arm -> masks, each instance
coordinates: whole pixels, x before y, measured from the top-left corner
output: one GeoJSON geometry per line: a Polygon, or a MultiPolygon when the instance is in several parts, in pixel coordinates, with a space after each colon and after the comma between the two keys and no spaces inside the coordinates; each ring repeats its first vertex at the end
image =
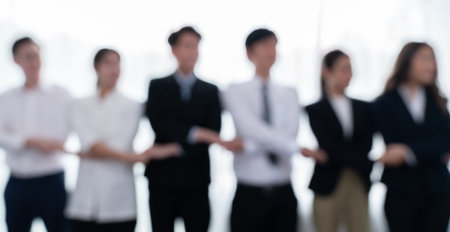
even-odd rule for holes
{"type": "Polygon", "coordinates": [[[186,144],[187,143],[181,143],[183,150],[185,150],[187,155],[194,154],[201,154],[200,150],[204,150],[207,145],[215,143],[222,145],[226,142],[220,138],[221,120],[222,107],[219,98],[219,92],[216,86],[209,93],[209,101],[208,114],[204,122],[201,126],[195,126],[194,129],[196,133],[192,140],[186,144]]]}
{"type": "MultiPolygon", "coordinates": [[[[450,121],[447,116],[445,122],[435,136],[402,144],[403,143],[395,143],[394,136],[395,134],[396,122],[390,118],[390,113],[386,107],[379,102],[374,104],[374,109],[377,121],[377,127],[383,136],[388,148],[385,154],[401,160],[396,163],[403,164],[407,159],[409,154],[415,162],[407,163],[433,163],[442,162],[445,156],[450,150],[450,127],[450,121]]],[[[386,157],[382,157],[381,161],[385,160],[386,157]]]]}
{"type": "Polygon", "coordinates": [[[166,102],[162,95],[163,91],[160,86],[156,85],[153,80],[150,84],[149,89],[145,112],[155,133],[174,142],[180,143],[186,143],[189,132],[191,128],[190,126],[184,123],[178,121],[167,119],[165,113],[164,106],[166,102]]]}
{"type": "Polygon", "coordinates": [[[145,152],[139,155],[137,155],[134,153],[119,152],[119,151],[112,149],[106,145],[102,143],[96,143],[91,146],[91,147],[87,154],[80,153],[81,158],[89,158],[110,159],[114,159],[129,163],[133,163],[140,162],[146,163],[150,160],[150,156],[148,152],[145,152]]]}
{"type": "Polygon", "coordinates": [[[223,142],[220,137],[221,122],[221,118],[222,108],[221,103],[219,99],[219,92],[216,86],[211,93],[211,105],[209,114],[204,124],[203,123],[202,127],[197,126],[192,129],[196,132],[192,138],[192,143],[203,143],[208,144],[217,143],[221,143],[223,142]]]}
{"type": "Polygon", "coordinates": [[[209,120],[204,127],[196,126],[193,127],[185,123],[173,120],[167,118],[164,111],[165,100],[163,97],[163,91],[160,86],[159,86],[152,81],[150,84],[149,89],[145,112],[150,121],[152,127],[155,133],[174,142],[184,145],[190,143],[205,143],[210,144],[218,141],[218,133],[212,133],[220,131],[220,104],[216,104],[213,108],[209,120]]]}
{"type": "MultiPolygon", "coordinates": [[[[245,102],[242,98],[242,93],[235,89],[230,88],[225,92],[223,97],[226,108],[228,109],[232,116],[236,127],[245,143],[244,149],[247,150],[249,146],[260,147],[266,150],[277,154],[290,156],[300,150],[296,142],[296,134],[290,133],[286,131],[280,131],[272,128],[257,115],[250,111],[250,107],[245,102]]],[[[298,100],[295,93],[292,97],[293,103],[289,102],[279,103],[282,104],[288,104],[292,105],[292,112],[286,112],[286,115],[290,117],[291,129],[296,132],[298,127],[299,107],[298,100]]]]}
{"type": "Polygon", "coordinates": [[[9,127],[8,123],[5,118],[6,113],[7,115],[8,101],[2,98],[0,101],[0,146],[8,150],[15,151],[25,148],[33,149],[37,149],[42,151],[46,153],[52,153],[56,151],[64,151],[64,147],[62,142],[56,140],[48,139],[40,137],[27,137],[14,130],[9,127]]]}

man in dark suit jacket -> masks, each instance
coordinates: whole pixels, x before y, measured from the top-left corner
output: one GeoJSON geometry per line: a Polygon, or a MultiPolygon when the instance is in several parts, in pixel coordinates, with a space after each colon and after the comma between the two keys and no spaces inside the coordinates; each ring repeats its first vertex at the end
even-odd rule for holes
{"type": "Polygon", "coordinates": [[[200,34],[191,27],[185,27],[170,35],[169,40],[173,53],[179,64],[178,70],[172,75],[151,81],[146,109],[146,114],[155,133],[155,143],[163,144],[173,142],[178,143],[182,149],[182,154],[178,157],[161,160],[153,160],[147,165],[146,174],[149,180],[150,198],[150,207],[153,231],[158,232],[169,232],[174,230],[174,220],[178,217],[183,218],[187,232],[206,232],[209,226],[210,210],[208,195],[208,188],[210,181],[210,164],[208,148],[210,143],[223,143],[218,135],[221,125],[221,110],[218,87],[199,79],[192,73],[198,56],[198,45],[201,38],[200,34]]]}

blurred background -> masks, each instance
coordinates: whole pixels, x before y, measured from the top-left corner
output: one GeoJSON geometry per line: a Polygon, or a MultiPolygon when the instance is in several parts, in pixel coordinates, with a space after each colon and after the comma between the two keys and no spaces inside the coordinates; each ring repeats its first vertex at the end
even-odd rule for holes
{"type": "MultiPolygon", "coordinates": [[[[351,97],[370,100],[379,95],[392,68],[395,58],[403,44],[409,41],[427,41],[434,47],[437,53],[440,83],[444,93],[450,97],[450,14],[450,0],[444,0],[259,0],[232,0],[222,1],[200,0],[167,0],[163,1],[143,0],[0,0],[0,93],[23,83],[23,75],[12,59],[11,46],[15,39],[22,36],[31,36],[41,44],[43,61],[42,81],[66,87],[76,98],[94,93],[96,80],[92,64],[93,56],[98,48],[109,47],[117,49],[122,55],[122,75],[119,87],[125,94],[139,101],[145,102],[149,80],[173,72],[177,66],[166,41],[169,33],[184,25],[194,25],[202,34],[201,55],[196,71],[197,75],[223,89],[231,83],[246,81],[252,77],[253,70],[245,55],[244,39],[250,31],[258,27],[267,27],[275,31],[279,37],[278,60],[272,74],[274,80],[297,88],[302,106],[309,104],[319,99],[319,76],[321,56],[330,49],[339,48],[351,54],[354,76],[348,93],[351,97]]],[[[212,217],[210,232],[228,232],[229,211],[236,183],[232,167],[232,154],[216,146],[211,146],[212,178],[210,197],[212,204],[212,217]]],[[[297,156],[293,159],[294,167],[292,178],[299,203],[302,231],[313,231],[311,214],[312,192],[307,189],[313,166],[313,161],[297,156]]],[[[378,181],[382,167],[376,166],[372,176],[375,183],[370,193],[370,208],[372,231],[378,232],[386,231],[383,208],[385,189],[378,181]]],[[[137,231],[151,231],[149,219],[147,182],[143,174],[143,166],[137,165],[135,169],[139,211],[137,231]]],[[[153,134],[148,122],[143,119],[135,145],[137,151],[143,150],[152,144],[153,134]]],[[[313,147],[317,144],[309,127],[307,117],[302,115],[298,141],[302,146],[313,147]]],[[[74,188],[78,165],[77,157],[68,156],[66,160],[67,172],[67,188],[69,192],[74,188]]],[[[4,163],[4,152],[0,151],[0,192],[2,193],[10,172],[4,163]]],[[[224,112],[223,137],[233,138],[234,129],[229,115],[224,112]]],[[[383,143],[377,138],[371,155],[375,159],[383,150],[383,143]]],[[[6,231],[4,220],[4,204],[3,196],[0,205],[0,231],[6,231]]],[[[75,151],[79,145],[76,137],[72,135],[66,145],[75,151]]],[[[37,220],[33,227],[33,232],[45,231],[41,221],[37,220]]],[[[184,232],[182,221],[176,225],[176,232],[184,232]]]]}

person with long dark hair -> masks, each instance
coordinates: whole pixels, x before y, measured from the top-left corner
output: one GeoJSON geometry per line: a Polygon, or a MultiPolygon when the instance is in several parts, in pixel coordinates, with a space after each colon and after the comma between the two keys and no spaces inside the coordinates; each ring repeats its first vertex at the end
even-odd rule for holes
{"type": "Polygon", "coordinates": [[[72,232],[81,232],[133,232],[135,228],[137,215],[133,164],[138,162],[147,163],[155,159],[177,156],[181,152],[177,144],[156,145],[139,154],[135,154],[133,150],[133,142],[138,129],[139,121],[143,114],[143,105],[122,95],[116,88],[120,73],[120,56],[117,51],[110,49],[101,49],[95,54],[94,65],[98,78],[97,85],[98,90],[96,95],[77,100],[74,104],[72,111],[72,121],[74,132],[78,135],[81,145],[81,157],[76,188],[72,194],[67,210],[67,215],[71,220],[72,232]]]}
{"type": "Polygon", "coordinates": [[[387,185],[387,191],[385,203],[385,211],[389,227],[392,232],[406,231],[419,232],[431,231],[436,232],[447,232],[450,212],[450,177],[447,166],[450,150],[450,119],[447,107],[447,100],[438,88],[437,81],[437,65],[435,55],[431,46],[425,43],[412,42],[405,45],[397,58],[393,72],[386,84],[385,91],[374,103],[374,109],[378,128],[383,136],[386,146],[386,151],[379,160],[385,166],[382,181],[387,185]]]}
{"type": "Polygon", "coordinates": [[[314,158],[316,163],[313,175],[309,186],[314,192],[313,208],[315,225],[318,232],[337,232],[341,223],[345,224],[348,232],[361,232],[368,231],[368,192],[371,186],[370,175],[373,162],[367,157],[371,149],[374,130],[374,123],[370,103],[348,97],[345,92],[352,78],[352,71],[350,57],[345,53],[339,50],[333,50],[324,56],[322,64],[322,75],[321,79],[322,97],[319,101],[306,107],[312,130],[318,141],[319,149],[314,151],[305,148],[301,150],[305,156],[314,158]]]}

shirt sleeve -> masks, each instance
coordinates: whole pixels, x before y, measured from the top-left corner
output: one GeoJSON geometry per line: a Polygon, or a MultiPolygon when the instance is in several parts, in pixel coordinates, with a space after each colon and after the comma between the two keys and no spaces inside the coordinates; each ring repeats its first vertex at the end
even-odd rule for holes
{"type": "Polygon", "coordinates": [[[251,151],[260,147],[268,151],[281,155],[289,156],[298,152],[300,148],[297,144],[296,140],[300,107],[298,103],[298,100],[295,89],[289,101],[282,103],[291,105],[290,112],[286,112],[285,124],[290,125],[282,130],[271,127],[255,114],[247,104],[243,101],[242,92],[235,88],[231,87],[223,93],[223,99],[226,109],[231,113],[236,127],[244,141],[244,152],[252,153],[251,151]]]}
{"type": "Polygon", "coordinates": [[[87,116],[89,114],[83,106],[81,101],[75,101],[71,108],[71,126],[78,137],[80,141],[81,152],[85,153],[89,152],[92,146],[97,142],[98,142],[99,138],[97,134],[90,125],[89,119],[87,116]]]}
{"type": "Polygon", "coordinates": [[[9,128],[6,118],[6,116],[8,112],[8,99],[5,99],[5,95],[0,98],[0,146],[5,149],[12,150],[18,150],[26,146],[26,137],[15,131],[11,128],[9,128]]]}

